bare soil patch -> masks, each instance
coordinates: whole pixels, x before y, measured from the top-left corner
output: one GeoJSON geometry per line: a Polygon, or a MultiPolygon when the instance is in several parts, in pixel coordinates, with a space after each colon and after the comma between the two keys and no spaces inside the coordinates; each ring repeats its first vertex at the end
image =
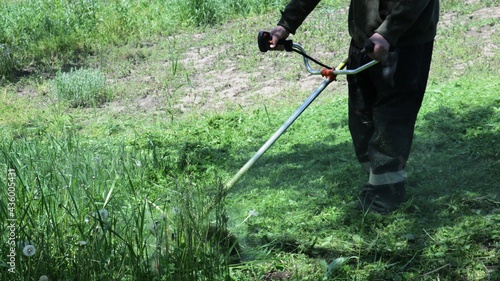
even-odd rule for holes
{"type": "MultiPolygon", "coordinates": [[[[197,110],[206,111],[226,110],[237,105],[244,107],[248,107],[267,100],[272,102],[286,97],[279,95],[288,89],[294,89],[298,92],[312,92],[323,80],[317,76],[309,75],[301,65],[297,68],[297,60],[290,61],[291,67],[287,71],[295,71],[297,79],[293,81],[276,79],[276,75],[269,75],[269,71],[281,72],[268,66],[259,67],[249,71],[239,69],[233,60],[218,61],[219,54],[215,53],[207,54],[205,49],[189,49],[184,55],[185,59],[181,62],[185,65],[194,65],[195,69],[193,77],[193,88],[186,93],[175,106],[183,111],[197,110]]],[[[487,25],[469,29],[465,35],[478,38],[478,48],[486,57],[494,57],[498,50],[498,42],[493,42],[492,35],[498,33],[498,25],[487,25]]],[[[468,15],[459,15],[455,13],[447,13],[442,16],[442,24],[444,29],[458,21],[470,19],[500,19],[500,7],[490,7],[478,10],[468,15]]],[[[345,87],[345,79],[338,79],[342,81],[337,87],[345,87]]],[[[272,54],[257,54],[253,56],[275,56],[272,54]]],[[[232,47],[226,46],[217,52],[222,52],[232,47]]],[[[299,56],[295,54],[286,54],[290,56],[299,56]]],[[[309,54],[313,56],[318,54],[309,54]]]]}

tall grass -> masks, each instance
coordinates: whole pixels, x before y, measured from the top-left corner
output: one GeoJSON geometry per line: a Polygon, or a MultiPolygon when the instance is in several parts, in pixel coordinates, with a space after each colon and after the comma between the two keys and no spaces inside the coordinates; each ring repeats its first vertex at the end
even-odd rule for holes
{"type": "MultiPolygon", "coordinates": [[[[0,148],[0,183],[2,198],[7,198],[7,178],[4,172],[9,168],[16,171],[15,214],[17,254],[15,273],[1,272],[2,280],[17,278],[24,280],[35,280],[44,275],[51,280],[152,280],[223,280],[229,273],[228,264],[233,245],[224,242],[229,233],[213,231],[218,229],[225,230],[226,217],[223,206],[222,185],[215,180],[211,186],[201,186],[193,183],[197,180],[190,177],[172,179],[154,173],[156,168],[141,165],[152,162],[152,151],[140,146],[130,147],[112,145],[108,147],[82,143],[71,130],[60,136],[49,135],[1,143],[0,148]],[[22,255],[22,248],[27,244],[34,246],[34,254],[30,256],[22,255]],[[157,177],[163,177],[160,185],[157,177]],[[207,192],[214,196],[207,197],[207,192]]],[[[8,215],[6,201],[2,200],[0,207],[1,220],[5,222],[8,215]]],[[[6,224],[0,224],[1,241],[7,241],[9,233],[6,224]]],[[[0,248],[2,253],[9,253],[9,244],[3,242],[0,248]]]]}
{"type": "Polygon", "coordinates": [[[0,3],[0,24],[2,28],[0,32],[0,42],[13,51],[13,57],[21,62],[21,67],[28,65],[51,65],[60,60],[64,63],[73,60],[77,60],[80,56],[93,52],[110,44],[120,44],[136,38],[143,38],[153,35],[178,33],[180,28],[195,27],[218,23],[229,18],[264,12],[281,7],[286,1],[262,1],[252,0],[242,1],[232,0],[228,1],[214,0],[207,1],[195,0],[172,0],[150,1],[114,0],[110,1],[92,0],[78,0],[74,1],[54,0],[24,0],[22,1],[9,1],[0,3]]]}
{"type": "Polygon", "coordinates": [[[8,78],[10,78],[16,66],[16,62],[14,58],[11,50],[6,45],[2,44],[0,44],[0,83],[3,79],[8,78]]]}

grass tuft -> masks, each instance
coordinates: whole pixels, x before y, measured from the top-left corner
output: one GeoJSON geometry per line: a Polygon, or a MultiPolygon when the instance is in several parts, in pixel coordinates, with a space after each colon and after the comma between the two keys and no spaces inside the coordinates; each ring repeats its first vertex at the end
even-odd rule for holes
{"type": "Polygon", "coordinates": [[[83,107],[94,107],[99,106],[111,99],[111,92],[106,86],[106,79],[104,75],[100,70],[86,69],[71,69],[70,72],[58,72],[54,79],[52,84],[54,92],[59,101],[67,102],[71,108],[83,107]]]}

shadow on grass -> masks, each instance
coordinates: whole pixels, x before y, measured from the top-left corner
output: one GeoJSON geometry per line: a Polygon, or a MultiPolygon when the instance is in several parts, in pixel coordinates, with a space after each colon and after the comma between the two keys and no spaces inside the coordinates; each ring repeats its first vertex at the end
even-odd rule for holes
{"type": "Polygon", "coordinates": [[[293,253],[300,252],[312,258],[332,259],[339,256],[358,256],[358,263],[364,266],[371,264],[370,278],[388,278],[405,277],[400,272],[413,272],[413,277],[438,276],[455,280],[479,274],[498,276],[500,241],[500,232],[498,228],[500,208],[499,197],[500,168],[499,153],[500,135],[497,130],[499,117],[493,104],[467,108],[459,113],[444,107],[419,117],[413,149],[407,170],[409,178],[409,199],[399,211],[389,215],[364,214],[353,209],[359,186],[366,180],[366,176],[355,161],[352,145],[347,142],[330,146],[330,139],[293,145],[290,151],[266,154],[251,170],[235,192],[243,199],[245,206],[254,204],[263,210],[269,219],[263,219],[248,227],[249,235],[257,236],[261,233],[277,233],[261,235],[261,242],[274,250],[293,253]],[[344,247],[327,239],[332,234],[349,246],[344,247]],[[325,246],[317,246],[315,239],[321,240],[325,246]]]}

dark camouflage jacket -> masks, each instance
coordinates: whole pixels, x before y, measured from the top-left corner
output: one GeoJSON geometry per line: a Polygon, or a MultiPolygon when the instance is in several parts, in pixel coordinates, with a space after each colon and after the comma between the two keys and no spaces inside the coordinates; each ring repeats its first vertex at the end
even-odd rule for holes
{"type": "MultiPolygon", "coordinates": [[[[439,17],[439,0],[351,0],[349,10],[348,21],[349,33],[357,46],[363,46],[364,41],[374,33],[379,33],[394,46],[400,46],[424,43],[433,40],[436,34],[436,27],[439,17]]],[[[297,29],[309,14],[321,0],[292,0],[286,7],[278,24],[283,26],[288,29],[291,33],[295,33],[297,29]]]]}

